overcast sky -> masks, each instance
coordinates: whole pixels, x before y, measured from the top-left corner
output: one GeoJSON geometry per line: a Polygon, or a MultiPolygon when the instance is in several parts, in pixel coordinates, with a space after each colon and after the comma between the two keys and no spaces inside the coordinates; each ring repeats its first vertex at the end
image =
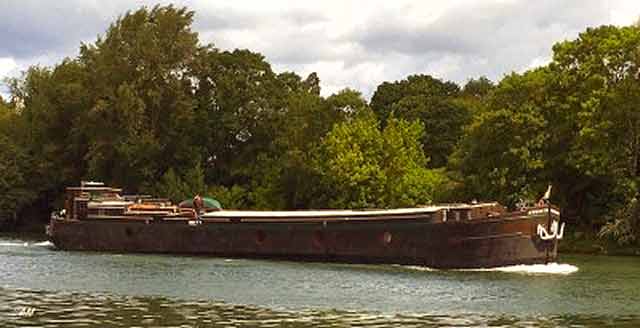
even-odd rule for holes
{"type": "Polygon", "coordinates": [[[170,3],[188,7],[196,12],[194,26],[202,43],[212,43],[220,49],[245,48],[262,53],[277,71],[290,70],[304,76],[314,71],[319,74],[324,96],[350,86],[369,97],[380,82],[401,79],[411,74],[422,73],[461,83],[472,77],[486,76],[495,81],[514,70],[518,72],[545,64],[550,60],[552,45],[556,42],[574,38],[587,27],[605,24],[628,25],[640,18],[640,0],[453,0],[313,1],[275,0],[265,1],[173,1],[73,0],[44,1],[32,0],[0,0],[0,78],[17,75],[31,65],[53,65],[63,58],[77,56],[80,42],[93,42],[98,34],[103,34],[111,22],[128,10],[135,10],[143,5],[152,6],[157,3],[170,3]]]}

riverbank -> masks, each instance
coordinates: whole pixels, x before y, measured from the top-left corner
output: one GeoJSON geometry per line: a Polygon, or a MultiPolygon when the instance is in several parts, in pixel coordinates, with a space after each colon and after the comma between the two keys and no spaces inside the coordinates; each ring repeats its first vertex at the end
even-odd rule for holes
{"type": "Polygon", "coordinates": [[[25,220],[20,222],[9,222],[5,221],[1,222],[0,227],[0,234],[30,235],[45,234],[45,228],[48,223],[37,220],[25,220]]]}
{"type": "Polygon", "coordinates": [[[596,232],[580,230],[565,233],[563,240],[559,244],[559,253],[565,254],[569,253],[574,254],[607,255],[622,256],[640,256],[640,246],[638,243],[622,246],[610,239],[604,238],[599,238],[596,232]]]}

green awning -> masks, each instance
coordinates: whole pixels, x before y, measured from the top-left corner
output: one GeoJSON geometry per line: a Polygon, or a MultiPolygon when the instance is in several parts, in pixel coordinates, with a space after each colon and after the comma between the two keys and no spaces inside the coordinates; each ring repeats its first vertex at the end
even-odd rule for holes
{"type": "MultiPolygon", "coordinates": [[[[214,209],[212,208],[218,209],[222,209],[221,203],[217,200],[209,197],[202,197],[203,203],[205,209],[214,209]]],[[[179,207],[193,208],[193,199],[188,199],[179,203],[179,207]]]]}

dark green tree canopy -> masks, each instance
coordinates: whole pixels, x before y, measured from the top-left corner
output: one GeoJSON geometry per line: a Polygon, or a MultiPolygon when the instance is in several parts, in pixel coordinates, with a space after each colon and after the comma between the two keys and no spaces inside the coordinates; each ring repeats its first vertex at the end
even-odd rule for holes
{"type": "MultiPolygon", "coordinates": [[[[452,82],[448,81],[445,82],[439,79],[426,75],[411,75],[404,80],[393,82],[394,83],[384,82],[378,86],[371,100],[371,107],[375,113],[379,115],[380,119],[384,122],[390,116],[393,111],[393,105],[396,104],[404,98],[418,96],[434,100],[435,101],[457,96],[460,91],[459,86],[452,82]]],[[[402,115],[402,113],[394,113],[397,115],[402,115]]]]}
{"type": "Polygon", "coordinates": [[[461,91],[461,95],[465,97],[480,98],[486,97],[495,87],[494,83],[486,77],[483,76],[476,79],[470,78],[464,86],[461,91]]]}
{"type": "Polygon", "coordinates": [[[371,100],[371,107],[383,122],[387,121],[390,115],[408,120],[420,120],[425,127],[425,131],[422,142],[425,154],[430,158],[430,167],[442,167],[446,165],[448,157],[453,151],[455,146],[462,135],[464,126],[470,121],[470,110],[464,103],[456,100],[460,95],[460,89],[454,82],[445,82],[427,75],[413,75],[404,80],[392,83],[385,82],[378,87],[371,100]]]}
{"type": "Polygon", "coordinates": [[[544,153],[549,132],[543,111],[544,100],[538,99],[536,95],[543,92],[546,79],[545,70],[527,72],[523,75],[511,74],[502,80],[488,100],[489,110],[476,115],[473,122],[466,130],[465,136],[455,154],[453,164],[464,180],[463,185],[470,197],[478,199],[496,199],[508,205],[514,205],[520,198],[533,200],[539,191],[545,187],[545,162],[544,153]]]}
{"type": "Polygon", "coordinates": [[[86,91],[89,97],[86,114],[89,148],[86,157],[88,164],[88,175],[110,181],[134,190],[153,180],[168,168],[162,159],[174,157],[176,168],[188,168],[198,162],[201,148],[192,141],[187,131],[195,121],[191,68],[199,51],[197,34],[190,29],[194,13],[184,8],[154,6],[150,9],[143,8],[120,17],[107,31],[104,38],[100,38],[93,44],[82,46],[78,60],[84,71],[86,91]]]}

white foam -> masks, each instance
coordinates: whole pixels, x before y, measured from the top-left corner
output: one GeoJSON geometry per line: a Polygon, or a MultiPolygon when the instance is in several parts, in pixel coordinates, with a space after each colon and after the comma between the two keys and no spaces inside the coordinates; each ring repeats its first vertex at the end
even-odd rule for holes
{"type": "Polygon", "coordinates": [[[17,242],[19,241],[14,242],[8,241],[4,241],[6,242],[0,242],[0,246],[11,247],[27,247],[34,246],[43,247],[47,247],[54,246],[52,245],[54,244],[49,241],[44,241],[32,243],[28,242],[17,242]]]}
{"type": "Polygon", "coordinates": [[[520,265],[507,266],[503,267],[481,269],[471,269],[468,271],[488,271],[507,272],[512,273],[535,274],[557,274],[566,275],[571,274],[576,272],[580,269],[576,266],[569,264],[550,263],[546,264],[520,265]]]}
{"type": "Polygon", "coordinates": [[[26,247],[30,245],[26,242],[0,242],[0,246],[20,247],[26,247]]]}
{"type": "Polygon", "coordinates": [[[428,271],[426,272],[435,271],[439,271],[439,269],[429,268],[431,267],[420,266],[416,266],[398,265],[393,265],[395,266],[407,269],[419,271],[428,271]]]}
{"type": "MultiPolygon", "coordinates": [[[[478,272],[503,272],[510,273],[533,274],[553,274],[568,275],[577,272],[579,268],[570,264],[549,263],[547,264],[518,265],[490,268],[466,269],[455,269],[449,271],[478,272]]],[[[448,271],[446,270],[441,270],[427,267],[417,266],[399,266],[403,268],[412,270],[429,272],[434,271],[448,271]]]]}

